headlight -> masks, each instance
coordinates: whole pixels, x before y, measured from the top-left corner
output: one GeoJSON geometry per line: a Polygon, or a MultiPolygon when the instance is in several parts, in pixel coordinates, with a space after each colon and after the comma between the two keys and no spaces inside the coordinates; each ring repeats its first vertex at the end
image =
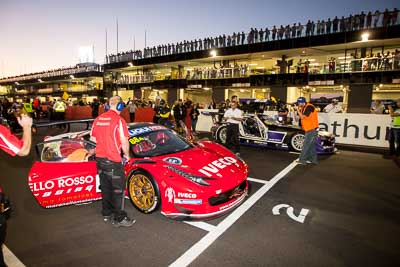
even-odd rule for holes
{"type": "Polygon", "coordinates": [[[173,171],[183,177],[197,184],[205,186],[209,186],[210,184],[205,180],[213,180],[215,179],[203,177],[190,174],[172,166],[166,166],[166,168],[173,171]]]}

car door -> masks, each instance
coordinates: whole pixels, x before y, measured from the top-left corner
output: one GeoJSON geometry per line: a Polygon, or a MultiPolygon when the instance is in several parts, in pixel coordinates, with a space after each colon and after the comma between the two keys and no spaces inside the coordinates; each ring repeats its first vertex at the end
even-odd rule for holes
{"type": "Polygon", "coordinates": [[[29,186],[32,193],[41,206],[48,208],[91,201],[101,198],[94,152],[95,144],[89,141],[78,139],[62,138],[64,139],[53,140],[38,144],[36,147],[38,159],[33,165],[29,174],[29,186]]]}
{"type": "Polygon", "coordinates": [[[241,138],[252,140],[259,140],[261,141],[265,139],[266,131],[265,127],[261,124],[259,122],[257,118],[255,117],[247,117],[245,116],[239,126],[239,130],[240,132],[241,138]]]}

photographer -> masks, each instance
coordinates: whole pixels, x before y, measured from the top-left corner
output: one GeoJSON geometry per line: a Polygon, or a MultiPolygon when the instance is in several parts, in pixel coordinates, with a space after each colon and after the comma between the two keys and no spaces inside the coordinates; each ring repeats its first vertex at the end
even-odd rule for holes
{"type": "Polygon", "coordinates": [[[318,160],[317,156],[316,147],[317,133],[319,124],[318,121],[318,113],[314,105],[310,103],[303,97],[299,97],[297,100],[297,113],[300,119],[301,126],[305,133],[304,141],[302,150],[300,155],[296,162],[303,165],[310,164],[318,164],[318,160]]]}

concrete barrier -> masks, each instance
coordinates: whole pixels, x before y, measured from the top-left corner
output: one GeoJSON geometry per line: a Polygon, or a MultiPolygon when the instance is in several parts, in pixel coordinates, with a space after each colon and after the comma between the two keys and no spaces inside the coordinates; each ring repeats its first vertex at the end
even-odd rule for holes
{"type": "Polygon", "coordinates": [[[85,119],[92,118],[92,108],[89,106],[69,106],[71,107],[67,107],[65,114],[65,119],[70,120],[85,119]]]}
{"type": "MultiPolygon", "coordinates": [[[[135,122],[153,122],[153,119],[155,115],[155,112],[153,108],[138,108],[135,113],[135,122]]],[[[129,112],[128,114],[128,119],[129,117],[129,112]]]]}

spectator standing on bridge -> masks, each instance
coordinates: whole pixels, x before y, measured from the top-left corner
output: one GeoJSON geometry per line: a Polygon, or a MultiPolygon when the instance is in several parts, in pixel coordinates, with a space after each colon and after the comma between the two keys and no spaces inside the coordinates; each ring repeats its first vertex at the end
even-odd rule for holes
{"type": "MultiPolygon", "coordinates": [[[[31,137],[32,118],[27,115],[23,114],[17,118],[18,124],[22,127],[23,131],[22,140],[13,135],[10,130],[6,127],[0,124],[0,148],[4,151],[12,156],[18,155],[19,156],[26,156],[30,153],[32,135],[31,137]]],[[[3,210],[1,210],[0,217],[0,266],[6,266],[3,255],[2,246],[5,240],[7,224],[6,223],[7,215],[3,213],[3,210]]]]}
{"type": "Polygon", "coordinates": [[[390,151],[390,156],[398,163],[399,163],[400,151],[400,99],[397,99],[395,104],[394,105],[390,105],[389,108],[389,113],[392,119],[390,127],[389,145],[390,151]]]}
{"type": "Polygon", "coordinates": [[[239,124],[242,120],[242,112],[238,107],[238,105],[236,101],[234,101],[230,103],[231,108],[230,108],[226,111],[224,115],[224,119],[227,123],[226,144],[226,146],[230,149],[238,156],[240,156],[240,152],[239,131],[239,124]]]}
{"type": "Polygon", "coordinates": [[[125,120],[119,117],[124,105],[120,96],[112,96],[109,101],[109,111],[102,114],[94,121],[91,133],[91,140],[96,142],[96,163],[100,178],[100,184],[102,195],[102,212],[104,222],[111,222],[116,227],[124,226],[128,227],[133,225],[136,221],[129,218],[124,208],[125,175],[122,163],[121,150],[122,150],[125,160],[129,161],[130,157],[129,150],[129,134],[125,120]]]}
{"type": "Polygon", "coordinates": [[[300,122],[302,128],[305,132],[305,136],[301,153],[299,157],[296,162],[303,165],[310,164],[318,164],[316,149],[317,130],[319,126],[318,119],[318,114],[317,110],[313,104],[308,103],[304,97],[299,97],[297,100],[298,107],[297,112],[301,121],[300,122]]]}
{"type": "Polygon", "coordinates": [[[376,28],[378,24],[380,18],[381,12],[380,14],[379,10],[376,10],[374,14],[374,28],[376,28]]]}

